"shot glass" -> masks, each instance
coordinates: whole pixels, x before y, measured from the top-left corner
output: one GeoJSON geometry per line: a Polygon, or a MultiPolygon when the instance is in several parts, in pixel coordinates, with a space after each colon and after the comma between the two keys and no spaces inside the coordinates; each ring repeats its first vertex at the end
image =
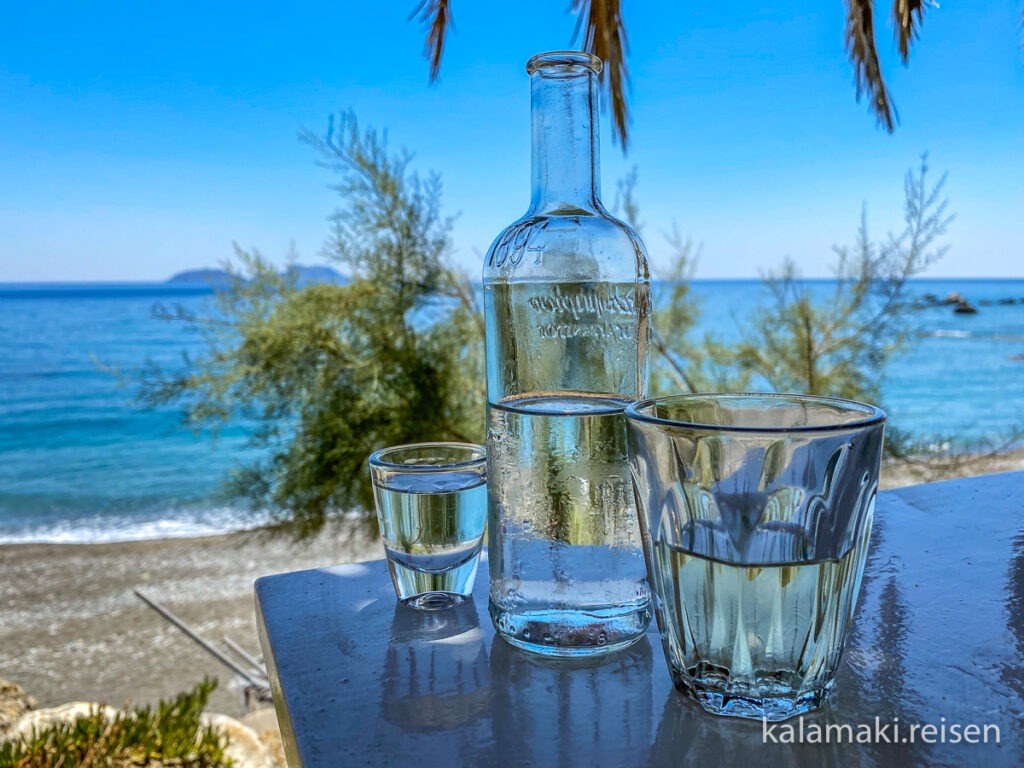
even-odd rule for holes
{"type": "Polygon", "coordinates": [[[412,608],[437,609],[458,605],[471,595],[486,523],[486,456],[484,447],[476,444],[446,442],[403,445],[378,450],[369,457],[377,514],[390,572],[398,599],[412,608]]]}
{"type": "Polygon", "coordinates": [[[869,542],[883,440],[885,414],[878,407],[834,398],[763,394],[695,394],[642,401],[627,407],[631,472],[638,508],[642,540],[663,646],[675,687],[713,714],[778,721],[822,706],[832,686],[856,604],[869,542]]]}

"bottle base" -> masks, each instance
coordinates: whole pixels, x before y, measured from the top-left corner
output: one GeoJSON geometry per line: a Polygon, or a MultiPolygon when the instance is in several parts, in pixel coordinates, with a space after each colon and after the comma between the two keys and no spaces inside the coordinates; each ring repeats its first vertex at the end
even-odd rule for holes
{"type": "Polygon", "coordinates": [[[623,610],[622,606],[606,608],[583,608],[575,610],[540,609],[511,611],[503,610],[492,601],[489,606],[491,619],[498,634],[504,641],[517,648],[543,656],[565,658],[580,658],[606,655],[630,646],[644,636],[651,619],[651,613],[648,606],[623,610]]]}

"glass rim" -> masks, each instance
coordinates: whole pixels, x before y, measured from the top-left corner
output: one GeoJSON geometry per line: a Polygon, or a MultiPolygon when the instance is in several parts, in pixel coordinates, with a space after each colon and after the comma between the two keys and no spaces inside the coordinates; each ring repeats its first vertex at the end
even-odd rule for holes
{"type": "Polygon", "coordinates": [[[486,464],[486,447],[480,444],[456,441],[427,441],[422,442],[390,446],[376,450],[369,457],[368,462],[371,467],[381,468],[391,470],[416,473],[437,472],[445,472],[459,469],[478,468],[486,464]],[[404,464],[386,460],[388,456],[395,453],[412,449],[429,449],[450,448],[462,449],[479,453],[479,457],[460,461],[453,461],[436,464],[404,464]]]}
{"type": "Polygon", "coordinates": [[[818,434],[859,429],[884,423],[887,417],[885,411],[876,406],[858,401],[835,397],[786,393],[700,393],[668,395],[635,402],[626,407],[625,414],[628,420],[669,428],[713,432],[753,434],[818,434]],[[640,412],[640,409],[671,402],[709,400],[727,401],[742,399],[754,399],[788,401],[797,404],[829,405],[838,407],[848,412],[855,411],[863,414],[863,418],[852,421],[818,425],[788,425],[768,426],[715,424],[664,418],[640,412]]]}
{"type": "Polygon", "coordinates": [[[579,67],[598,75],[604,66],[601,59],[594,55],[584,51],[574,50],[556,50],[533,55],[526,64],[526,72],[531,75],[539,71],[553,67],[579,67]]]}

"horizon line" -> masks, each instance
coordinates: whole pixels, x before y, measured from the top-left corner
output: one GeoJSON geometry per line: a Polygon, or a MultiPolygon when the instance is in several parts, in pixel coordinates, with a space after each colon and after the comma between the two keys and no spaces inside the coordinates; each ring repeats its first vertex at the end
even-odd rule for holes
{"type": "MultiPolygon", "coordinates": [[[[83,280],[0,280],[0,286],[67,286],[173,286],[187,288],[214,288],[219,287],[206,282],[174,282],[171,277],[164,279],[95,279],[83,280]]],[[[1024,274],[1016,275],[964,276],[915,276],[907,279],[914,282],[943,281],[991,281],[995,280],[1024,281],[1024,274]]],[[[676,280],[675,279],[652,276],[650,282],[731,282],[764,281],[771,278],[761,275],[751,276],[719,277],[695,277],[676,280]]],[[[796,281],[834,281],[836,276],[822,276],[797,276],[796,281]]],[[[339,273],[340,277],[350,280],[352,276],[339,273]]]]}

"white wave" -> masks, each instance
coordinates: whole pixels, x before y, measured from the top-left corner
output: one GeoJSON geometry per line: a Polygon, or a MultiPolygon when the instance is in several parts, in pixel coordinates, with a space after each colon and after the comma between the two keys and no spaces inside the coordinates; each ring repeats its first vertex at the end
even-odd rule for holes
{"type": "Polygon", "coordinates": [[[998,331],[983,331],[983,332],[960,330],[932,330],[930,331],[922,331],[918,334],[923,337],[937,338],[976,339],[1017,342],[1024,341],[1024,334],[1014,333],[1009,333],[998,331]]]}
{"type": "Polygon", "coordinates": [[[229,507],[223,507],[201,511],[191,511],[157,519],[136,520],[110,517],[93,517],[64,520],[52,524],[7,531],[0,529],[0,544],[26,544],[30,543],[79,544],[108,543],[213,536],[260,527],[270,521],[269,514],[229,507]]]}

